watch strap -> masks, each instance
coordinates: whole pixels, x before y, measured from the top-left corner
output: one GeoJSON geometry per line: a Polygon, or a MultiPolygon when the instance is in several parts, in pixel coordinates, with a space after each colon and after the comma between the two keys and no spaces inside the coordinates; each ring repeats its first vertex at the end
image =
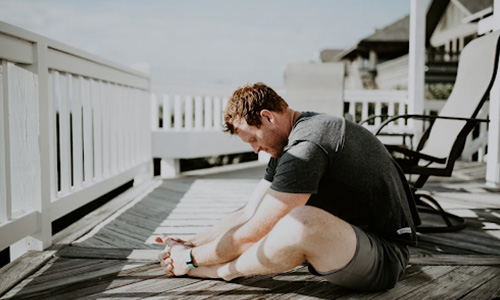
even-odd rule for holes
{"type": "Polygon", "coordinates": [[[192,247],[188,252],[188,254],[186,258],[186,264],[189,269],[195,269],[199,267],[195,265],[194,264],[192,256],[192,247]]]}

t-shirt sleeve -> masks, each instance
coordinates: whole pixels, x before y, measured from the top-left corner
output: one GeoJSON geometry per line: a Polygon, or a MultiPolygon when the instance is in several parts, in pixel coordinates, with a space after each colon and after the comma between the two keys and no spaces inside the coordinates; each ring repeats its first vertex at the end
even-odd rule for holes
{"type": "Polygon", "coordinates": [[[317,194],[321,179],[328,167],[329,161],[328,156],[324,150],[315,143],[308,141],[302,141],[288,148],[279,159],[275,168],[273,177],[270,181],[272,182],[271,189],[282,192],[295,193],[306,193],[317,194]]]}

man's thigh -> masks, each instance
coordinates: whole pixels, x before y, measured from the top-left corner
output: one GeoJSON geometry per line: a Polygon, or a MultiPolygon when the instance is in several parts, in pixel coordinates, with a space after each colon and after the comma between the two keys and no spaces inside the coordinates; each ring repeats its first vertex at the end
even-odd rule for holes
{"type": "Polygon", "coordinates": [[[311,273],[322,277],[331,282],[348,288],[360,290],[382,290],[392,288],[404,273],[409,257],[408,247],[400,244],[388,241],[373,234],[366,232],[355,226],[351,225],[356,235],[356,248],[354,256],[351,260],[345,267],[325,272],[318,272],[310,263],[309,268],[311,273]]]}

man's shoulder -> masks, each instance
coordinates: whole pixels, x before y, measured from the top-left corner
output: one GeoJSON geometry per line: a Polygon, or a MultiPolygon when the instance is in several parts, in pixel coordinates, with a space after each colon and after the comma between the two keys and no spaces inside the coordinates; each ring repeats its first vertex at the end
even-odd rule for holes
{"type": "Polygon", "coordinates": [[[345,118],[319,113],[309,112],[303,112],[291,132],[289,139],[293,144],[296,141],[305,141],[303,140],[311,141],[318,144],[323,144],[327,141],[341,140],[343,138],[345,130],[345,118]]]}

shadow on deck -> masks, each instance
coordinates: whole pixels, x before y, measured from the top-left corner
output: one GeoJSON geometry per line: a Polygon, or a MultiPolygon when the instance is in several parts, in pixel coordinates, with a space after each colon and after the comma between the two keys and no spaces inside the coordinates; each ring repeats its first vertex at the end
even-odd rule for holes
{"type": "Polygon", "coordinates": [[[484,164],[460,164],[452,179],[430,181],[427,190],[435,196],[447,210],[465,217],[469,225],[466,229],[456,233],[420,235],[419,248],[412,248],[411,264],[408,268],[405,277],[391,290],[381,293],[361,293],[338,287],[310,274],[305,267],[300,266],[284,274],[243,278],[228,282],[220,280],[201,280],[187,277],[171,278],[163,274],[156,260],[157,254],[162,247],[154,243],[154,237],[164,233],[185,237],[189,237],[212,225],[224,215],[242,206],[263,174],[264,167],[258,166],[235,171],[205,175],[192,173],[185,177],[161,182],[144,197],[135,195],[128,203],[121,202],[111,203],[106,207],[108,215],[102,218],[103,212],[96,211],[92,226],[80,222],[67,229],[63,238],[56,239],[56,245],[49,250],[42,252],[32,252],[3,269],[0,293],[6,292],[2,299],[175,299],[181,298],[186,299],[296,299],[416,299],[431,298],[454,299],[492,299],[500,295],[500,193],[484,188],[484,164]],[[78,226],[89,228],[83,232],[74,232],[78,226]]]}

